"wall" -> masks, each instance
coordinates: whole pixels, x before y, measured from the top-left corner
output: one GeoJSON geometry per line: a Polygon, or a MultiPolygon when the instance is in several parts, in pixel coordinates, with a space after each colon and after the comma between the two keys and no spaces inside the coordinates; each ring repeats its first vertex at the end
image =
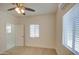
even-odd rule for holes
{"type": "Polygon", "coordinates": [[[43,15],[30,16],[26,17],[20,17],[19,21],[20,19],[20,24],[25,24],[25,36],[26,46],[40,47],[47,48],[55,48],[56,43],[55,45],[56,41],[55,40],[55,22],[56,18],[55,20],[55,15],[51,14],[45,14],[43,15]],[[40,37],[38,38],[30,38],[29,35],[29,31],[30,29],[29,28],[30,24],[40,24],[40,37]]]}
{"type": "Polygon", "coordinates": [[[58,8],[58,10],[56,14],[56,19],[57,17],[56,22],[56,41],[57,47],[56,50],[57,48],[57,53],[62,55],[65,54],[73,54],[73,53],[63,46],[62,41],[62,25],[63,15],[75,4],[67,4],[67,7],[66,5],[64,9],[58,8]]]}
{"type": "MultiPolygon", "coordinates": [[[[0,15],[0,53],[8,49],[9,48],[14,47],[14,44],[16,43],[12,43],[14,40],[13,37],[9,39],[12,39],[10,41],[11,43],[9,43],[7,42],[6,33],[6,25],[7,23],[14,24],[18,21],[16,19],[17,18],[15,18],[9,14],[5,12],[2,12],[1,10],[0,15]],[[11,46],[7,47],[7,45],[8,44],[11,46]],[[16,22],[14,21],[16,20],[16,22]]],[[[12,35],[14,35],[13,33],[12,35]]]]}

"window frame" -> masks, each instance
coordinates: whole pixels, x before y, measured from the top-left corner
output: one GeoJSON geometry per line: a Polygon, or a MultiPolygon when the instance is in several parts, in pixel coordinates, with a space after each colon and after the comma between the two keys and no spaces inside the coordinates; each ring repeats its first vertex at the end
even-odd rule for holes
{"type": "Polygon", "coordinates": [[[30,38],[39,38],[40,36],[40,25],[38,24],[30,24],[29,28],[30,26],[29,34],[30,38]],[[31,28],[32,30],[31,26],[34,26],[34,32],[33,33],[34,36],[30,36],[32,35],[31,32],[31,28]],[[36,36],[37,32],[35,30],[37,30],[35,27],[36,26],[38,26],[38,32],[38,36],[36,36]]]}
{"type": "MultiPolygon", "coordinates": [[[[73,30],[72,34],[73,32],[72,39],[73,42],[72,43],[72,48],[71,48],[68,46],[64,36],[65,35],[64,30],[64,22],[62,21],[63,26],[62,27],[62,43],[64,47],[68,49],[72,52],[77,55],[79,55],[79,51],[76,51],[75,48],[75,41],[76,39],[75,34],[76,36],[75,32],[76,34],[75,30],[76,32],[75,28],[76,30],[75,25],[76,22],[74,21],[73,20],[76,20],[75,19],[74,17],[73,19],[72,21],[73,21],[73,23],[72,27],[73,25],[73,30]]],[[[65,15],[70,12],[71,14],[74,14],[74,7],[75,9],[77,5],[78,8],[79,4],[76,4],[75,6],[68,11],[65,15]],[[71,12],[72,12],[73,13],[71,13],[71,12]]],[[[77,18],[76,15],[75,17],[77,18]]],[[[69,18],[71,19],[72,19],[72,18],[69,18]]],[[[63,15],[63,17],[64,17],[64,16],[63,15]]],[[[64,21],[64,18],[63,19],[64,21]]]]}

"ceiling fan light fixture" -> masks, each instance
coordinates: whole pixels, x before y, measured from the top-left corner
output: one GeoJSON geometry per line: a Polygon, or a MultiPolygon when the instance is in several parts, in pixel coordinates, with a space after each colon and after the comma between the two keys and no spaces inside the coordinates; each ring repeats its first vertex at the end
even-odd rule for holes
{"type": "Polygon", "coordinates": [[[21,12],[24,13],[25,12],[24,9],[21,9],[21,12]]]}
{"type": "Polygon", "coordinates": [[[35,12],[35,10],[24,6],[23,3],[15,3],[16,7],[14,7],[7,10],[10,11],[14,10],[19,14],[26,15],[25,10],[33,12],[35,12]]]}
{"type": "Polygon", "coordinates": [[[20,14],[21,13],[19,8],[17,7],[16,6],[15,11],[20,14]]]}

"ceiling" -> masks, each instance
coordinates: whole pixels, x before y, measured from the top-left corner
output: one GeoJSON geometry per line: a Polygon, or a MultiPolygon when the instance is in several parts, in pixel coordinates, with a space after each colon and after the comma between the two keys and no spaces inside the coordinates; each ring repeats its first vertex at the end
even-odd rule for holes
{"type": "MultiPolygon", "coordinates": [[[[56,3],[25,3],[24,6],[27,7],[31,8],[36,10],[36,12],[31,12],[26,10],[25,13],[26,13],[25,17],[26,16],[38,15],[42,14],[55,13],[57,9],[58,4],[56,3]]],[[[16,7],[16,5],[12,5],[11,3],[0,3],[0,11],[3,12],[1,11],[6,12],[15,16],[24,16],[19,14],[14,10],[12,11],[7,11],[7,9],[14,7],[16,7]]]]}

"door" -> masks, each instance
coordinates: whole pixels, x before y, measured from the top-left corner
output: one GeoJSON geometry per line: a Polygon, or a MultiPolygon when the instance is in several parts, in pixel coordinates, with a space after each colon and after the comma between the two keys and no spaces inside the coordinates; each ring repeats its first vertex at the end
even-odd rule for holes
{"type": "Polygon", "coordinates": [[[16,39],[15,35],[16,37],[15,32],[15,28],[14,24],[12,24],[8,23],[7,25],[6,23],[6,49],[9,49],[15,46],[15,37],[16,39]]]}
{"type": "Polygon", "coordinates": [[[24,35],[25,37],[24,32],[24,25],[23,24],[20,24],[16,25],[16,46],[25,46],[25,42],[24,37],[25,39],[24,35]]]}

